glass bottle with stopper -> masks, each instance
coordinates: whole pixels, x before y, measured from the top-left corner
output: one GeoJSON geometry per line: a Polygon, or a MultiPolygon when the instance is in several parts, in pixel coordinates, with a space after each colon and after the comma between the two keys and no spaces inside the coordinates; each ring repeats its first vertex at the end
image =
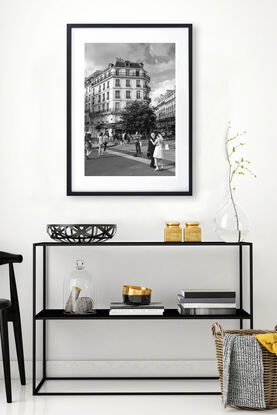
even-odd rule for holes
{"type": "Polygon", "coordinates": [[[71,273],[69,278],[65,279],[64,284],[64,312],[70,314],[90,314],[96,312],[95,307],[95,292],[93,283],[92,278],[88,271],[84,268],[84,261],[79,258],[76,262],[76,266],[73,272],[71,273]]]}

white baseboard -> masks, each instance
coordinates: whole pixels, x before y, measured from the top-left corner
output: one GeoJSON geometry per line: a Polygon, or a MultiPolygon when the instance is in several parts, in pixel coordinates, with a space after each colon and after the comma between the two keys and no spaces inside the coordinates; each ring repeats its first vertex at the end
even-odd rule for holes
{"type": "MultiPolygon", "coordinates": [[[[124,376],[128,377],[151,376],[173,376],[218,376],[216,360],[173,360],[171,361],[47,361],[47,376],[63,376],[90,377],[94,376],[98,377],[103,376],[103,377],[124,376]]],[[[17,361],[11,361],[11,375],[13,379],[19,378],[18,371],[17,361]]],[[[26,376],[29,380],[32,376],[32,361],[25,361],[26,376]]],[[[42,371],[42,363],[40,360],[37,364],[37,377],[40,378],[42,371]]],[[[3,379],[3,372],[2,365],[0,365],[0,378],[3,379]]]]}

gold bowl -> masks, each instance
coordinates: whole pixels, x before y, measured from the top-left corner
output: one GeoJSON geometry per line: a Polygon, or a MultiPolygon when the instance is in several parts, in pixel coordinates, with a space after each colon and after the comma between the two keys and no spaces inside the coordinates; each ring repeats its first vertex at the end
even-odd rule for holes
{"type": "Polygon", "coordinates": [[[125,285],[123,287],[123,301],[125,304],[132,305],[146,305],[150,304],[151,300],[151,294],[152,290],[151,289],[139,286],[125,285]]]}

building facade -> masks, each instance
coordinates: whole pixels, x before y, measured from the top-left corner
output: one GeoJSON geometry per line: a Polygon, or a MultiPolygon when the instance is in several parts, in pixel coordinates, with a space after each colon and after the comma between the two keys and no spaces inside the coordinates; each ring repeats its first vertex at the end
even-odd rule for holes
{"type": "Polygon", "coordinates": [[[106,69],[102,71],[96,71],[85,79],[85,133],[89,133],[95,137],[99,129],[111,129],[117,131],[122,130],[121,118],[121,114],[132,101],[142,101],[150,103],[150,77],[144,67],[143,63],[134,63],[124,59],[117,58],[115,63],[110,63],[106,69]]]}
{"type": "Polygon", "coordinates": [[[167,90],[165,94],[160,95],[158,99],[158,104],[154,107],[157,118],[157,128],[165,131],[168,135],[175,134],[175,100],[176,102],[175,95],[175,90],[167,90]]]}

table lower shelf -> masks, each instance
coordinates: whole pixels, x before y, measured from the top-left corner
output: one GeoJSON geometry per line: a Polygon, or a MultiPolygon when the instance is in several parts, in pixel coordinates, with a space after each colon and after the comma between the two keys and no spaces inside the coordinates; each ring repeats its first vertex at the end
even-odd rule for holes
{"type": "Polygon", "coordinates": [[[235,314],[225,315],[219,314],[197,315],[180,315],[176,309],[165,309],[162,316],[149,315],[137,316],[132,315],[118,316],[113,316],[109,315],[109,309],[97,309],[97,312],[94,314],[65,314],[63,309],[45,309],[36,314],[35,319],[38,320],[106,320],[126,320],[130,319],[135,320],[172,320],[211,319],[215,320],[218,319],[251,319],[251,315],[243,309],[237,309],[235,314]]]}
{"type": "Polygon", "coordinates": [[[80,378],[48,377],[41,380],[34,392],[34,395],[220,395],[220,386],[218,378],[138,378],[80,378]]]}

